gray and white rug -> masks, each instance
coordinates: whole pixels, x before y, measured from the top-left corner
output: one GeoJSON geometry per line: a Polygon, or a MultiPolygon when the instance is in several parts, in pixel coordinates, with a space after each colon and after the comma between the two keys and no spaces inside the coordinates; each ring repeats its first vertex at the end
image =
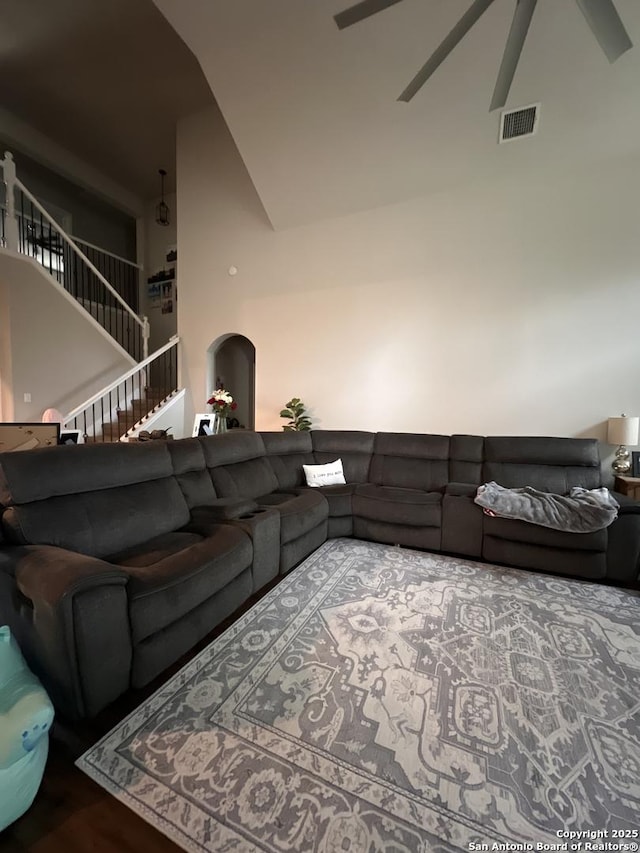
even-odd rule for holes
{"type": "Polygon", "coordinates": [[[84,771],[186,850],[348,853],[416,853],[475,849],[473,843],[563,841],[558,832],[637,831],[640,808],[640,599],[637,593],[346,539],[327,542],[177,675],[77,762],[84,771]]]}

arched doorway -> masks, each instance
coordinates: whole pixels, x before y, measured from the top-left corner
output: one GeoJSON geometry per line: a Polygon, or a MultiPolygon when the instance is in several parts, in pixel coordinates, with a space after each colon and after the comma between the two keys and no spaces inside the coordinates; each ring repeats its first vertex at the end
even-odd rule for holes
{"type": "Polygon", "coordinates": [[[207,394],[220,387],[224,387],[232,395],[238,406],[234,414],[241,426],[251,429],[255,429],[255,347],[249,339],[242,335],[230,333],[219,337],[209,347],[207,353],[207,394]]]}

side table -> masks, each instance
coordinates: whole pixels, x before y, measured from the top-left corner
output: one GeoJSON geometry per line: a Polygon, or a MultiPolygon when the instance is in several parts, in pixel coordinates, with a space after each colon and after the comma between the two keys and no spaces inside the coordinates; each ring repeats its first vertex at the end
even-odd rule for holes
{"type": "Polygon", "coordinates": [[[620,475],[617,475],[614,480],[614,491],[630,497],[636,500],[640,500],[640,478],[620,475]]]}

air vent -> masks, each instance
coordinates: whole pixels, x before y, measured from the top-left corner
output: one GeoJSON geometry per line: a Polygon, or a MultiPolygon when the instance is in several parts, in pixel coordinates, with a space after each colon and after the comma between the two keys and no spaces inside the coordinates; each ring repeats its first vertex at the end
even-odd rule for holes
{"type": "Polygon", "coordinates": [[[535,134],[538,128],[540,108],[540,104],[534,104],[526,107],[502,112],[501,117],[499,143],[508,142],[535,134]]]}

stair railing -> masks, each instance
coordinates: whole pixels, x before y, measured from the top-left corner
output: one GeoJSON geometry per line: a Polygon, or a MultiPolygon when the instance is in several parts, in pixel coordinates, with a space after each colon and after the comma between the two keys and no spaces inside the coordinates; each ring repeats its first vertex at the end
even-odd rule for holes
{"type": "MultiPolygon", "coordinates": [[[[16,176],[15,163],[10,152],[5,152],[4,160],[0,159],[5,191],[0,220],[0,238],[5,248],[35,258],[124,349],[138,362],[147,358],[150,330],[148,318],[139,316],[122,295],[116,290],[97,266],[45,209],[16,176]]],[[[138,294],[135,286],[136,306],[138,294]]]]}
{"type": "Polygon", "coordinates": [[[78,248],[99,271],[134,311],[138,314],[140,302],[140,285],[143,268],[139,265],[74,235],[69,235],[78,248]]]}
{"type": "Polygon", "coordinates": [[[177,358],[179,337],[175,336],[166,344],[64,416],[63,428],[80,431],[85,441],[106,442],[125,438],[137,423],[160,406],[178,391],[178,369],[177,358]],[[132,401],[138,401],[139,411],[131,410],[132,401]]]}

